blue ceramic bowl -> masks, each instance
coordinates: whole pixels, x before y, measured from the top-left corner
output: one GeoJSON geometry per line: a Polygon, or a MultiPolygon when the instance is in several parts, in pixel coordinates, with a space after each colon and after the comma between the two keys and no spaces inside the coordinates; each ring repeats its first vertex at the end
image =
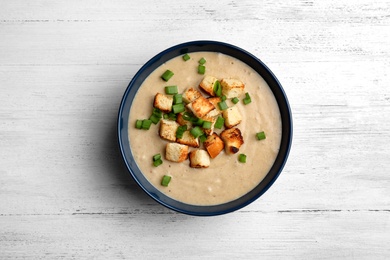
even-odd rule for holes
{"type": "Polygon", "coordinates": [[[279,176],[286,162],[292,142],[292,116],[287,98],[281,85],[273,73],[269,70],[265,64],[253,55],[242,49],[226,43],[211,41],[194,41],[180,44],[172,47],[156,55],[143,66],[136,74],[127,87],[120,105],[118,119],[118,135],[120,150],[124,161],[130,173],[139,186],[151,197],[159,203],[173,210],[186,214],[198,216],[211,216],[225,214],[239,209],[249,204],[266,192],[279,176]],[[158,67],[165,62],[177,56],[197,51],[207,51],[224,53],[242,61],[250,66],[261,75],[268,84],[277,100],[281,114],[282,124],[282,137],[280,151],[271,169],[264,179],[252,190],[245,195],[235,200],[223,204],[208,206],[203,206],[191,205],[177,201],[167,196],[154,187],[144,176],[134,160],[128,138],[128,119],[130,108],[136,93],[146,77],[158,67]]]}

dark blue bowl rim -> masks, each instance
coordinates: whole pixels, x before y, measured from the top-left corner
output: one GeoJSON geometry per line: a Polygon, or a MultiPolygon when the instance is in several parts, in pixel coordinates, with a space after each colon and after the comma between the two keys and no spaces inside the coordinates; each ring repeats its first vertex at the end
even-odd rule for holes
{"type": "Polygon", "coordinates": [[[117,132],[120,151],[125,164],[132,177],[135,181],[142,189],[146,193],[157,202],[168,208],[181,213],[197,216],[214,216],[229,213],[240,209],[248,205],[257,199],[267,191],[273,184],[279,176],[283,169],[287,160],[292,144],[292,134],[293,130],[291,109],[286,95],[282,86],[276,77],[268,67],[258,58],[245,50],[233,45],[223,42],[204,40],[181,43],[169,48],[156,55],[143,65],[130,82],[124,94],[119,107],[117,126],[117,132]],[[268,84],[276,97],[282,117],[282,138],[280,150],[273,166],[265,178],[254,189],[238,199],[223,204],[208,206],[189,205],[175,200],[165,195],[148,182],[134,161],[127,136],[128,132],[128,115],[134,96],[144,79],[148,75],[156,68],[166,61],[181,54],[195,52],[197,51],[211,51],[223,53],[234,57],[246,63],[261,75],[268,84]]]}

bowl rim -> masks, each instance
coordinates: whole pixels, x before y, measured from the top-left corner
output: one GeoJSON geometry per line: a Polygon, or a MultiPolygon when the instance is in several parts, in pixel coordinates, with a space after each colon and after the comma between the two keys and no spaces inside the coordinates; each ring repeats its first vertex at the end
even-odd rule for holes
{"type": "Polygon", "coordinates": [[[142,190],[158,203],[168,208],[177,212],[195,216],[214,216],[229,213],[240,209],[250,204],[264,194],[273,184],[279,176],[283,169],[287,161],[292,145],[293,129],[291,108],[284,90],[280,82],[269,68],[258,58],[244,49],[228,43],[218,41],[204,40],[198,40],[181,43],[168,48],[155,55],[140,68],[129,83],[123,95],[119,108],[117,122],[117,139],[119,146],[121,155],[127,169],[135,181],[142,190]],[[246,194],[235,200],[221,204],[205,206],[187,204],[173,199],[164,194],[152,185],[141,172],[133,158],[128,139],[128,115],[125,111],[130,111],[131,105],[136,94],[140,86],[146,77],[156,68],[170,59],[186,53],[196,52],[199,51],[207,51],[220,52],[229,55],[242,61],[253,68],[256,72],[260,74],[270,87],[278,104],[282,119],[282,135],[281,146],[276,159],[270,170],[262,181],[253,189],[246,194]],[[231,52],[242,56],[240,57],[232,56],[231,52]],[[214,48],[218,48],[218,51],[212,50],[214,48]],[[145,78],[140,77],[145,75],[145,78]]]}

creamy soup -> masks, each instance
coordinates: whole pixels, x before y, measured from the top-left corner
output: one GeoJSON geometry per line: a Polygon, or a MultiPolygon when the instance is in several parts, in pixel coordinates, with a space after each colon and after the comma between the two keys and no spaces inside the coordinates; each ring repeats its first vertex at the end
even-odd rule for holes
{"type": "MultiPolygon", "coordinates": [[[[260,75],[250,67],[239,60],[224,54],[213,52],[195,52],[189,54],[191,59],[185,62],[181,56],[172,59],[163,64],[150,74],[139,89],[132,104],[129,117],[129,141],[137,165],[149,181],[158,189],[169,197],[182,202],[195,205],[213,205],[225,203],[243,196],[259,184],[267,174],[272,166],[279,151],[281,139],[281,118],[278,106],[274,96],[268,85],[260,75]],[[228,155],[224,150],[215,158],[210,160],[210,166],[206,168],[190,168],[188,159],[180,163],[170,162],[164,158],[167,141],[160,138],[159,133],[159,125],[152,125],[149,130],[142,130],[134,128],[137,119],[149,118],[153,109],[153,101],[156,93],[164,93],[164,86],[177,85],[180,93],[189,87],[194,87],[199,90],[199,85],[205,75],[213,76],[220,79],[225,78],[237,78],[245,84],[245,91],[250,94],[252,102],[245,106],[242,101],[245,96],[236,104],[242,116],[242,122],[237,126],[241,131],[244,141],[237,154],[228,155]],[[204,76],[197,73],[198,61],[203,57],[206,61],[206,72],[204,76]],[[163,156],[163,164],[157,167],[153,166],[152,156],[159,153],[163,156]],[[167,82],[161,79],[161,75],[168,69],[174,72],[174,76],[167,82]],[[172,177],[168,186],[162,186],[161,181],[164,175],[168,175],[172,177]],[[266,139],[260,141],[256,139],[256,133],[265,131],[266,139]],[[247,156],[246,163],[239,162],[238,157],[242,153],[247,156]]],[[[214,131],[220,134],[219,128],[214,131]]],[[[229,99],[228,105],[233,106],[229,99]]],[[[190,151],[194,149],[190,147],[190,151]]]]}

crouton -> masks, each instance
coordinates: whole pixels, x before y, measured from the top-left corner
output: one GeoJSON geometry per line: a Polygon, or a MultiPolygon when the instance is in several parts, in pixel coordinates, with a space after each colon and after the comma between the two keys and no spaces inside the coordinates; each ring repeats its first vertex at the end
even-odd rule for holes
{"type": "Polygon", "coordinates": [[[181,162],[187,159],[188,155],[189,148],[188,146],[176,143],[168,143],[166,146],[166,152],[165,156],[167,160],[174,162],[181,162]]]}
{"type": "Polygon", "coordinates": [[[190,152],[190,154],[189,159],[190,157],[190,167],[195,168],[205,168],[209,167],[210,163],[210,158],[208,154],[205,150],[197,149],[190,152]]]}
{"type": "Polygon", "coordinates": [[[240,81],[235,79],[228,78],[230,79],[222,79],[221,82],[222,90],[222,94],[226,96],[226,98],[230,98],[239,97],[244,94],[245,85],[240,81]]]}
{"type": "Polygon", "coordinates": [[[183,101],[186,103],[190,103],[202,96],[202,95],[199,91],[194,88],[190,87],[185,90],[182,95],[183,101]]]}
{"type": "Polygon", "coordinates": [[[215,108],[216,109],[211,110],[210,112],[206,114],[206,117],[213,118],[211,117],[216,117],[221,114],[221,111],[215,108]]]}
{"type": "Polygon", "coordinates": [[[182,113],[178,113],[180,114],[177,114],[176,118],[176,122],[180,125],[187,125],[188,128],[192,126],[192,123],[189,121],[185,120],[182,113]]]}
{"type": "Polygon", "coordinates": [[[220,137],[215,133],[211,134],[213,135],[208,136],[206,140],[203,144],[204,146],[211,158],[215,158],[224,148],[224,143],[220,137]]]}
{"type": "Polygon", "coordinates": [[[199,146],[199,142],[198,138],[195,138],[188,130],[184,132],[182,138],[177,138],[176,142],[193,147],[198,148],[199,146]]]}
{"type": "Polygon", "coordinates": [[[214,85],[215,83],[218,79],[212,76],[205,76],[201,82],[200,81],[199,87],[209,94],[211,96],[215,96],[214,89],[214,85]]]}
{"type": "Polygon", "coordinates": [[[210,97],[212,98],[208,98],[208,101],[213,104],[216,110],[217,111],[212,112],[214,113],[218,113],[218,115],[222,113],[222,112],[219,108],[218,103],[222,101],[220,97],[210,97]]]}
{"type": "Polygon", "coordinates": [[[167,113],[171,112],[172,108],[173,101],[173,97],[159,93],[158,92],[155,96],[154,101],[154,107],[159,109],[164,112],[167,113]]]}
{"type": "Polygon", "coordinates": [[[199,118],[201,118],[203,117],[212,110],[214,109],[214,105],[208,101],[209,100],[202,96],[200,96],[200,97],[187,105],[187,108],[193,112],[193,114],[199,118]]]}
{"type": "Polygon", "coordinates": [[[225,150],[227,154],[234,154],[238,152],[240,147],[244,143],[243,138],[241,134],[241,131],[237,128],[231,128],[225,130],[221,132],[220,136],[223,141],[224,141],[225,145],[225,150]]]}
{"type": "Polygon", "coordinates": [[[223,111],[223,113],[222,113],[225,120],[225,127],[230,128],[231,128],[237,125],[242,121],[242,117],[237,107],[235,106],[233,106],[223,111]]]}
{"type": "Polygon", "coordinates": [[[176,141],[176,132],[179,125],[177,122],[163,119],[164,120],[161,120],[159,132],[160,137],[169,141],[176,141]]]}

